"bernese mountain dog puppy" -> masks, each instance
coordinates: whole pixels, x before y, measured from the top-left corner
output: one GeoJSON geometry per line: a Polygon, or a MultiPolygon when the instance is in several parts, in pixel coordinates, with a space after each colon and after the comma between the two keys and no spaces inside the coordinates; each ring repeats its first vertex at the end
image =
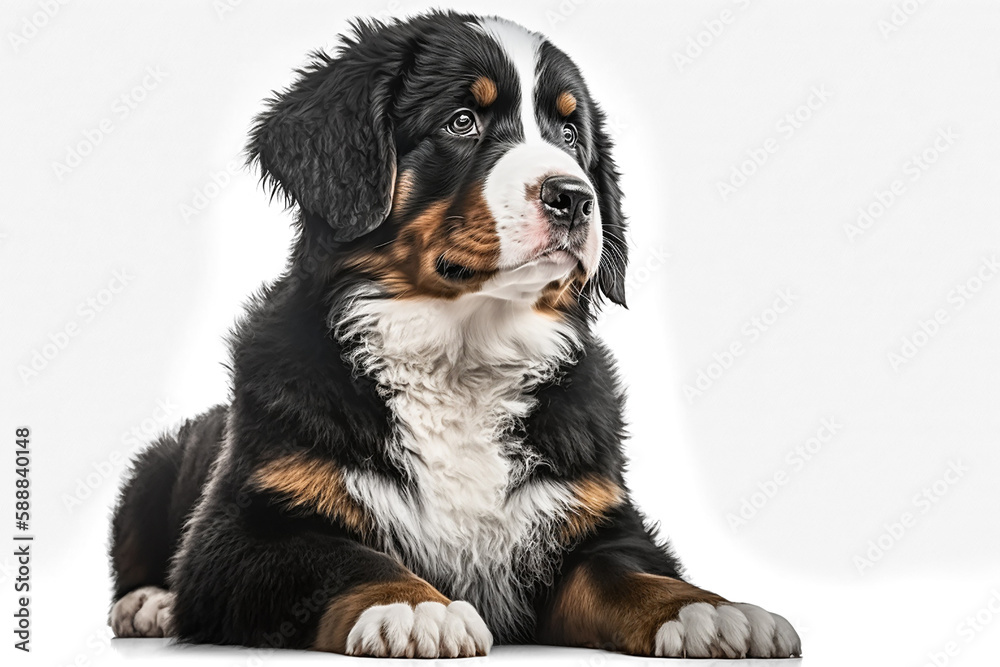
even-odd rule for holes
{"type": "Polygon", "coordinates": [[[306,649],[370,656],[458,657],[486,654],[494,643],[529,643],[602,648],[644,656],[787,657],[800,654],[800,640],[787,620],[753,605],[733,602],[684,581],[678,562],[632,503],[623,477],[624,393],[611,354],[591,328],[603,300],[623,304],[627,248],[619,185],[604,117],[571,59],[543,37],[505,20],[437,11],[402,22],[359,22],[335,56],[317,53],[289,89],[274,95],[252,129],[247,152],[266,183],[296,211],[296,237],[286,272],[253,299],[231,336],[232,400],[188,422],[138,456],[113,518],[111,555],[115,585],[110,621],[118,637],[173,636],[184,642],[306,649]]]}

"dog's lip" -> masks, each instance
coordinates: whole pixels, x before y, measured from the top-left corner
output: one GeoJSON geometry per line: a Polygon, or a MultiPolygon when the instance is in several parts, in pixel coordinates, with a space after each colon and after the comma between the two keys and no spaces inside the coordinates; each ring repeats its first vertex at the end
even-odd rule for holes
{"type": "Polygon", "coordinates": [[[576,255],[567,249],[557,248],[545,252],[527,263],[535,262],[540,263],[544,262],[558,264],[576,262],[580,260],[576,255]]]}
{"type": "Polygon", "coordinates": [[[501,272],[509,272],[525,270],[535,267],[543,266],[562,267],[569,273],[575,268],[584,271],[584,263],[582,259],[574,250],[563,247],[551,248],[538,253],[519,263],[498,267],[501,272]]]}
{"type": "Polygon", "coordinates": [[[507,265],[509,266],[500,267],[500,271],[520,271],[530,269],[531,267],[546,266],[564,267],[568,272],[576,265],[581,264],[580,259],[570,251],[563,249],[551,249],[535,255],[519,263],[507,265]]]}
{"type": "Polygon", "coordinates": [[[578,253],[573,250],[564,248],[557,248],[546,251],[526,264],[550,264],[564,267],[569,271],[576,269],[585,275],[587,272],[584,260],[578,253]]]}

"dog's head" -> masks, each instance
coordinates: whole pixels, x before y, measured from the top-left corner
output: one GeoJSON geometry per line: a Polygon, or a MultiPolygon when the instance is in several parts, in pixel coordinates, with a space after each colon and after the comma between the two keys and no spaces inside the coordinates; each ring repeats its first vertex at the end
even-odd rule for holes
{"type": "Polygon", "coordinates": [[[299,209],[305,235],[321,235],[336,246],[340,266],[373,279],[397,298],[457,298],[474,293],[556,309],[594,300],[598,292],[622,305],[627,252],[617,175],[603,117],[572,60],[542,37],[505,20],[436,12],[400,24],[360,23],[335,58],[319,53],[290,89],[273,98],[253,129],[248,153],[277,192],[299,209]]]}

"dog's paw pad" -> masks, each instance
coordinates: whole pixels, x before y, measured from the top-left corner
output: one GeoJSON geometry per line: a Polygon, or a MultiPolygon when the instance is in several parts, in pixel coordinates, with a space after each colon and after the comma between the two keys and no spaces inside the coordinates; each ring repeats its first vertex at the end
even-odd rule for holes
{"type": "Polygon", "coordinates": [[[682,607],[675,619],[662,623],[655,636],[654,654],[663,657],[718,658],[783,658],[801,655],[800,638],[787,620],[751,604],[722,604],[715,606],[706,602],[696,602],[682,607]]]}
{"type": "Polygon", "coordinates": [[[138,637],[168,637],[173,635],[172,612],[174,595],[166,590],[153,586],[148,586],[130,592],[115,603],[110,613],[110,624],[116,636],[121,638],[138,637]]]}
{"type": "Polygon", "coordinates": [[[347,654],[383,657],[433,658],[442,657],[468,657],[487,654],[492,645],[492,636],[485,623],[472,606],[465,602],[457,601],[447,605],[436,602],[423,602],[414,607],[406,603],[372,606],[362,613],[348,635],[346,649],[347,654]]]}

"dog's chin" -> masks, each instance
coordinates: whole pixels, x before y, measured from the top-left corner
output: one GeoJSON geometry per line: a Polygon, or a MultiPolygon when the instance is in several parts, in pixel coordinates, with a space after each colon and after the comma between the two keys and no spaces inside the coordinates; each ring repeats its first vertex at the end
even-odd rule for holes
{"type": "Polygon", "coordinates": [[[553,250],[512,268],[502,269],[481,287],[478,293],[482,295],[514,302],[535,303],[547,286],[554,282],[560,282],[566,279],[582,265],[577,256],[565,250],[553,250]]]}

